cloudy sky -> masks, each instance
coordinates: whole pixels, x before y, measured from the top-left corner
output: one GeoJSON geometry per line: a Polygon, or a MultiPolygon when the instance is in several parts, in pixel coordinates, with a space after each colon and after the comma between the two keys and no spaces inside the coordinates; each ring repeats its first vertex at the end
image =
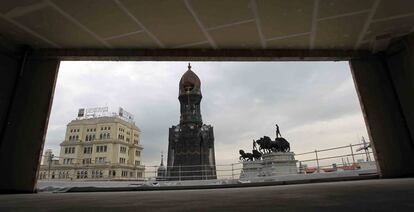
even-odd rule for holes
{"type": "MultiPolygon", "coordinates": [[[[203,95],[201,110],[204,123],[213,125],[215,137],[216,164],[232,163],[238,161],[238,149],[250,150],[252,140],[267,135],[274,138],[274,124],[279,123],[282,134],[291,144],[292,151],[298,153],[360,142],[360,138],[367,135],[365,125],[350,71],[347,62],[192,62],[192,69],[201,78],[203,95]]],[[[187,69],[187,62],[68,62],[61,62],[48,129],[45,148],[51,148],[55,153],[59,153],[59,144],[64,138],[66,124],[76,117],[78,108],[88,107],[107,106],[114,112],[121,107],[135,115],[136,124],[142,131],[141,142],[144,148],[143,157],[143,165],[159,165],[160,151],[167,152],[168,138],[168,128],[179,123],[178,83],[182,75],[187,69]]]]}

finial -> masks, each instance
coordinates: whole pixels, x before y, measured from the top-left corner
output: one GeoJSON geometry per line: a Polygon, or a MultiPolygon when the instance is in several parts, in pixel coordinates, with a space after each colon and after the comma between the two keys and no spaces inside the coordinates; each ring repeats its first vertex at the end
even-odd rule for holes
{"type": "Polygon", "coordinates": [[[188,70],[191,70],[191,66],[189,61],[188,66],[188,70]]]}

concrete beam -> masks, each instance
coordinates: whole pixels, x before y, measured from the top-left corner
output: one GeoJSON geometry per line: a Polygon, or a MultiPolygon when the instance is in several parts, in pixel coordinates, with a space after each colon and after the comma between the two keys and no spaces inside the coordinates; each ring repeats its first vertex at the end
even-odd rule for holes
{"type": "MultiPolygon", "coordinates": [[[[412,87],[414,81],[406,75],[413,75],[412,62],[408,59],[413,56],[401,51],[400,55],[376,55],[369,58],[359,59],[352,59],[350,62],[353,76],[369,134],[374,145],[374,153],[378,164],[380,168],[380,175],[383,177],[397,177],[414,176],[414,146],[412,134],[413,126],[406,121],[411,120],[413,99],[412,87]]],[[[406,51],[413,51],[409,49],[406,51]]]]}
{"type": "MultiPolygon", "coordinates": [[[[5,120],[3,122],[3,128],[0,140],[0,165],[2,172],[0,176],[0,193],[34,192],[41,153],[43,147],[54,90],[59,64],[59,60],[53,59],[28,59],[22,64],[16,65],[11,62],[8,68],[1,71],[11,72],[11,75],[18,73],[15,77],[15,84],[12,89],[5,91],[1,91],[2,96],[7,96],[9,105],[5,120]],[[22,68],[16,71],[16,66],[22,68]]],[[[0,84],[4,83],[9,84],[13,77],[1,78],[0,84]]]]}
{"type": "Polygon", "coordinates": [[[48,58],[64,60],[80,60],[105,61],[109,60],[116,61],[343,61],[355,58],[362,58],[371,55],[370,51],[352,50],[284,50],[268,49],[264,50],[260,49],[176,49],[38,49],[33,52],[33,58],[48,58]]]}

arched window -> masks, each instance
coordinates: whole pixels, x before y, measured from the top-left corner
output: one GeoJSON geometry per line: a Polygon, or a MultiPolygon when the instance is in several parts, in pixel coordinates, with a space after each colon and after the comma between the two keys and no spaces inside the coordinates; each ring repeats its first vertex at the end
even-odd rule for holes
{"type": "Polygon", "coordinates": [[[95,134],[93,134],[92,139],[93,140],[95,140],[95,134]]]}
{"type": "Polygon", "coordinates": [[[85,137],[85,141],[88,141],[89,136],[88,135],[85,137]]]}
{"type": "Polygon", "coordinates": [[[106,133],[103,134],[103,139],[106,139],[106,133]]]}
{"type": "Polygon", "coordinates": [[[76,140],[80,139],[79,138],[78,134],[77,136],[76,134],[76,140]]]}
{"type": "Polygon", "coordinates": [[[100,133],[100,139],[104,138],[103,137],[102,133],[101,135],[100,133]]]}
{"type": "Polygon", "coordinates": [[[72,136],[69,136],[69,141],[73,140],[72,139],[72,136]]]}
{"type": "Polygon", "coordinates": [[[110,133],[107,133],[107,137],[109,140],[110,136],[110,133]]]}

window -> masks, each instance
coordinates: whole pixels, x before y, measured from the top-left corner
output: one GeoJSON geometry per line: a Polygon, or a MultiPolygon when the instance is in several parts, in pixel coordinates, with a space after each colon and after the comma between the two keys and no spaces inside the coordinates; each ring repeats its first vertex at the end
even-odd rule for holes
{"type": "Polygon", "coordinates": [[[126,160],[125,158],[119,158],[119,163],[121,164],[125,164],[126,160]]]}
{"type": "Polygon", "coordinates": [[[73,160],[73,158],[66,158],[63,160],[63,164],[72,164],[73,160]]]}
{"type": "Polygon", "coordinates": [[[95,164],[102,164],[106,163],[106,157],[96,157],[95,160],[95,164]]]}
{"type": "Polygon", "coordinates": [[[107,152],[107,146],[105,145],[103,146],[96,146],[96,152],[99,152],[97,153],[102,152],[107,152]]]}
{"type": "Polygon", "coordinates": [[[84,154],[91,154],[92,152],[92,147],[84,147],[84,154]]]}
{"type": "Polygon", "coordinates": [[[118,138],[119,140],[123,140],[123,136],[120,134],[119,133],[118,138]]]}
{"type": "Polygon", "coordinates": [[[108,148],[105,144],[105,146],[96,146],[96,152],[105,152],[109,149],[108,148]]]}
{"type": "Polygon", "coordinates": [[[75,152],[75,147],[65,147],[64,151],[66,155],[67,154],[74,154],[75,152]]]}
{"type": "Polygon", "coordinates": [[[137,150],[136,149],[135,156],[140,156],[140,152],[141,151],[137,150]]]}
{"type": "Polygon", "coordinates": [[[121,154],[122,153],[126,153],[127,149],[127,147],[121,146],[120,149],[121,154]]]}
{"type": "Polygon", "coordinates": [[[82,160],[82,164],[91,164],[91,158],[86,158],[82,160]]]}
{"type": "Polygon", "coordinates": [[[136,166],[139,166],[140,165],[140,161],[136,160],[135,163],[136,166]]]}

